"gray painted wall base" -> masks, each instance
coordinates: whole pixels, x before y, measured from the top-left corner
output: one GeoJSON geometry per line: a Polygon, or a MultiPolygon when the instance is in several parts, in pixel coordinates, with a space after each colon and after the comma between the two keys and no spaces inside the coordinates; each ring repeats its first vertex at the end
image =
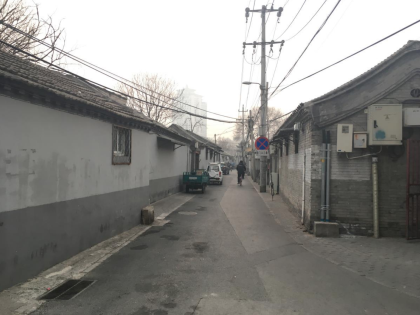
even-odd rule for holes
{"type": "Polygon", "coordinates": [[[332,222],[327,222],[315,221],[314,224],[314,235],[317,237],[331,237],[336,238],[340,236],[339,233],[339,227],[338,223],[332,222]]]}
{"type": "Polygon", "coordinates": [[[149,203],[149,186],[61,202],[0,213],[0,291],[34,276],[40,272],[98,243],[140,224],[140,210],[149,203]]]}
{"type": "Polygon", "coordinates": [[[172,194],[180,192],[183,188],[182,179],[182,174],[177,176],[169,177],[160,179],[150,180],[149,185],[150,199],[150,203],[152,203],[167,197],[172,194]]]}

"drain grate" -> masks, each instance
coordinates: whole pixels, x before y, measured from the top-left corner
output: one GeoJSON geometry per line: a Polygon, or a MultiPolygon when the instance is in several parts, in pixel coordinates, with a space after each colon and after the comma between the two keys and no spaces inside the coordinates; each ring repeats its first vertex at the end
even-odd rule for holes
{"type": "Polygon", "coordinates": [[[79,294],[88,287],[96,281],[90,280],[75,280],[71,279],[66,281],[51,291],[45,294],[38,299],[43,300],[69,300],[73,298],[79,294]]]}

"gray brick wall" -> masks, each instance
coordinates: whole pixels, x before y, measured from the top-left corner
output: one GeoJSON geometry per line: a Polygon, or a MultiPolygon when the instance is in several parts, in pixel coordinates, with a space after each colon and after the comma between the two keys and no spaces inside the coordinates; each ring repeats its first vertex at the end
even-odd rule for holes
{"type": "MultiPolygon", "coordinates": [[[[281,194],[285,197],[297,215],[301,218],[302,212],[302,204],[303,190],[302,186],[303,178],[303,172],[304,158],[306,154],[305,177],[305,205],[304,222],[307,227],[310,227],[311,196],[311,165],[312,161],[311,134],[311,122],[307,122],[299,133],[298,154],[295,153],[295,146],[292,140],[289,143],[289,153],[287,156],[285,147],[283,147],[283,156],[279,158],[280,190],[281,194]]],[[[292,134],[289,138],[293,139],[292,134]]]]}
{"type": "MultiPolygon", "coordinates": [[[[332,147],[331,158],[331,191],[330,200],[331,208],[330,219],[340,223],[341,233],[361,235],[373,235],[371,156],[358,159],[348,159],[345,153],[336,153],[337,136],[337,123],[324,129],[330,131],[332,147]]],[[[291,141],[289,147],[289,155],[280,158],[281,164],[280,172],[281,186],[281,193],[285,196],[296,213],[300,215],[301,209],[303,149],[307,151],[307,178],[305,187],[306,197],[305,217],[310,219],[305,225],[309,228],[313,228],[313,221],[319,220],[320,216],[321,171],[320,166],[321,153],[322,133],[321,129],[313,128],[308,123],[304,126],[305,132],[300,134],[299,153],[294,155],[294,147],[291,141]],[[308,175],[312,176],[308,181],[308,175]]],[[[378,156],[379,160],[378,169],[380,228],[381,236],[404,236],[406,209],[405,200],[406,178],[406,158],[404,145],[403,155],[398,158],[392,155],[392,147],[383,147],[382,151],[378,156]]],[[[367,125],[367,115],[363,110],[338,123],[350,123],[354,125],[354,131],[366,131],[367,125]]],[[[374,147],[370,149],[354,149],[353,153],[347,154],[350,158],[379,151],[381,147],[374,147]]],[[[406,127],[404,135],[420,139],[420,128],[411,128],[409,133],[406,127]]]]}

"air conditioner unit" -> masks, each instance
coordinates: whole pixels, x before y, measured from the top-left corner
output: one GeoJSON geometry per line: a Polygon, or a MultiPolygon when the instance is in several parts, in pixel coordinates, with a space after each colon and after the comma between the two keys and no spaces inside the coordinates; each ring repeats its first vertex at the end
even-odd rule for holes
{"type": "Polygon", "coordinates": [[[301,122],[298,122],[294,124],[294,131],[300,131],[301,129],[301,122]]]}

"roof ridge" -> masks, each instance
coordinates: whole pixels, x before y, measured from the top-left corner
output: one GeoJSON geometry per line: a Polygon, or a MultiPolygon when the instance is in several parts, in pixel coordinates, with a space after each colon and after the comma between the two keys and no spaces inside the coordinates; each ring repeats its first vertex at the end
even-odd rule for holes
{"type": "Polygon", "coordinates": [[[310,105],[323,101],[340,93],[345,91],[346,89],[362,83],[367,79],[375,72],[381,69],[382,67],[387,66],[388,63],[394,59],[401,57],[406,53],[416,50],[420,50],[420,41],[414,40],[409,40],[407,43],[386,58],[374,66],[357,76],[343,84],[328,92],[318,97],[307,102],[306,103],[310,105]],[[415,49],[408,49],[413,47],[414,45],[415,49]]]}

